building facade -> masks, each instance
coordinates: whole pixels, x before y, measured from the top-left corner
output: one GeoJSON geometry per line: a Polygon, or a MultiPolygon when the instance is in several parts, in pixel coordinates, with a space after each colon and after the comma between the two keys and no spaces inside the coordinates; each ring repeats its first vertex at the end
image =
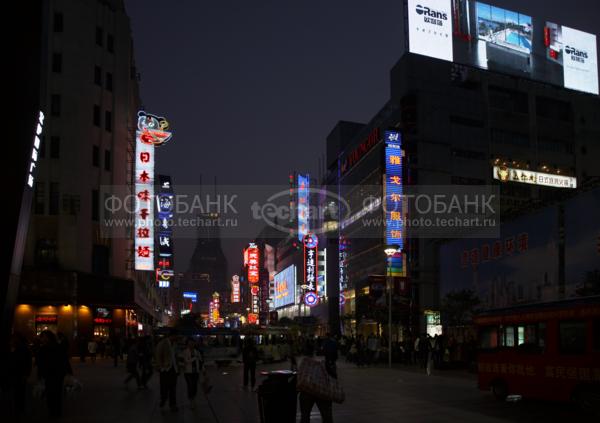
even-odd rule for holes
{"type": "Polygon", "coordinates": [[[130,23],[122,1],[93,1],[57,0],[44,3],[40,104],[46,115],[44,136],[42,140],[34,192],[31,218],[25,251],[22,277],[14,328],[32,337],[45,327],[64,332],[68,337],[122,336],[152,327],[160,318],[161,299],[155,288],[154,274],[134,272],[132,233],[120,238],[111,237],[101,223],[105,215],[106,186],[121,186],[125,192],[132,192],[133,160],[137,114],[140,104],[138,88],[139,77],[135,65],[130,23]]]}

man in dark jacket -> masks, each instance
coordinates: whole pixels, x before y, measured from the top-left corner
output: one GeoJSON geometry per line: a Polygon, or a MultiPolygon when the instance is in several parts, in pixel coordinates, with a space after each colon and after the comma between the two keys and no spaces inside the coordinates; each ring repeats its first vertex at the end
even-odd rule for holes
{"type": "Polygon", "coordinates": [[[44,381],[45,385],[45,391],[50,417],[57,418],[61,416],[62,412],[62,399],[64,378],[67,373],[67,369],[68,357],[64,356],[64,351],[57,342],[56,336],[50,330],[45,330],[40,334],[41,346],[37,357],[38,377],[44,381]]]}
{"type": "Polygon", "coordinates": [[[244,389],[248,386],[249,373],[250,377],[251,387],[254,388],[256,381],[255,373],[256,369],[256,364],[258,357],[258,352],[256,347],[252,338],[246,338],[242,352],[243,365],[244,369],[243,368],[244,374],[243,379],[244,389]]]}

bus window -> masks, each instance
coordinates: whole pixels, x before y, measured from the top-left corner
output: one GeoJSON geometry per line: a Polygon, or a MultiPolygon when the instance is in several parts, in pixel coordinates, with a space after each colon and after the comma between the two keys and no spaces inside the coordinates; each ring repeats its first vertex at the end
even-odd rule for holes
{"type": "Polygon", "coordinates": [[[508,326],[505,328],[504,335],[505,341],[504,346],[509,347],[514,347],[515,345],[515,333],[514,329],[516,329],[512,326],[508,326]]]}
{"type": "Polygon", "coordinates": [[[561,353],[568,354],[581,354],[585,352],[586,339],[585,326],[585,321],[564,321],[559,323],[559,349],[561,353]]]}
{"type": "Polygon", "coordinates": [[[600,351],[600,318],[596,318],[593,322],[593,349],[596,351],[600,351]]]}
{"type": "Polygon", "coordinates": [[[545,323],[541,323],[539,324],[535,324],[521,325],[517,326],[517,346],[521,352],[535,352],[537,353],[542,352],[545,346],[545,323]]]}
{"type": "Polygon", "coordinates": [[[491,327],[486,327],[481,329],[480,336],[480,348],[485,349],[492,349],[498,347],[498,332],[497,327],[489,326],[491,327]]]}

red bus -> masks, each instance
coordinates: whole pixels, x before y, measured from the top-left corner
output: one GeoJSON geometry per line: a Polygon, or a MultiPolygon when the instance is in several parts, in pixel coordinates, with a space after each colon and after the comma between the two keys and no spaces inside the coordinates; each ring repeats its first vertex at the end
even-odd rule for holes
{"type": "Polygon", "coordinates": [[[480,390],[491,390],[498,399],[505,399],[509,394],[555,401],[575,400],[583,409],[600,410],[600,296],[581,299],[514,307],[481,313],[474,318],[479,333],[478,368],[478,381],[480,390]]]}

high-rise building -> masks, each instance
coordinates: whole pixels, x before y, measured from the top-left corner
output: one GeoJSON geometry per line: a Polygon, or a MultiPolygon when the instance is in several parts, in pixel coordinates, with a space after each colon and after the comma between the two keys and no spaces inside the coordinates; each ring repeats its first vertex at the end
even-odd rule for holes
{"type": "MultiPolygon", "coordinates": [[[[378,319],[376,309],[378,292],[386,286],[381,282],[386,275],[386,257],[383,251],[386,244],[385,226],[379,226],[379,232],[364,225],[364,218],[386,219],[382,209],[385,194],[383,180],[386,173],[386,130],[399,132],[403,151],[401,180],[405,187],[473,185],[494,186],[499,189],[501,216],[520,213],[558,199],[571,189],[530,183],[500,183],[497,172],[499,167],[517,170],[521,173],[541,172],[557,180],[564,176],[575,178],[577,187],[598,183],[598,169],[595,162],[600,155],[600,148],[595,141],[600,136],[599,97],[520,77],[467,67],[423,56],[406,53],[391,70],[391,99],[367,124],[339,123],[328,139],[326,182],[329,190],[339,193],[350,205],[349,218],[339,221],[338,243],[345,246],[336,266],[329,265],[330,281],[335,277],[339,279],[345,303],[341,313],[346,317],[346,330],[376,331],[378,319]]],[[[426,310],[439,310],[439,247],[444,237],[411,236],[411,228],[403,233],[406,277],[395,282],[394,319],[401,326],[416,331],[424,328],[426,310]]]]}
{"type": "Polygon", "coordinates": [[[44,131],[33,195],[32,214],[26,245],[15,327],[30,336],[45,328],[82,338],[117,335],[122,336],[153,325],[159,318],[159,298],[154,287],[154,275],[149,272],[136,274],[132,265],[132,234],[119,238],[110,237],[101,223],[106,211],[105,186],[118,186],[131,193],[132,170],[137,114],[140,104],[138,89],[139,76],[135,65],[130,23],[121,0],[88,1],[58,0],[44,3],[40,106],[45,114],[44,131]]]}

